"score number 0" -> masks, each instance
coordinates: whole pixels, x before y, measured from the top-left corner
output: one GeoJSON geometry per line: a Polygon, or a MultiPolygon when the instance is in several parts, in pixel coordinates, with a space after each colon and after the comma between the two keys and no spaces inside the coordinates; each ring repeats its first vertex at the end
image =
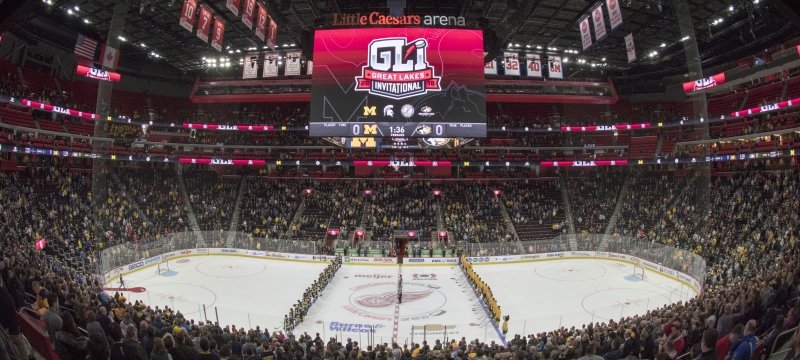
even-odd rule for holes
{"type": "MultiPolygon", "coordinates": [[[[364,124],[363,132],[360,124],[352,124],[351,127],[351,131],[353,136],[369,135],[378,135],[377,124],[364,124]]],[[[405,134],[405,128],[401,126],[390,126],[388,131],[392,134],[405,134]]],[[[434,127],[434,133],[438,136],[444,136],[444,128],[442,124],[436,124],[434,127]]]]}

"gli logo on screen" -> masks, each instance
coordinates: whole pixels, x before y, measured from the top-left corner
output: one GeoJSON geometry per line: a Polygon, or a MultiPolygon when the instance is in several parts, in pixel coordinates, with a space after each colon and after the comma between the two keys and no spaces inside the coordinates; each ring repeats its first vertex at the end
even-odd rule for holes
{"type": "Polygon", "coordinates": [[[441,77],[435,75],[435,69],[427,63],[427,40],[420,38],[407,43],[407,38],[384,38],[374,40],[369,44],[367,65],[362,68],[362,76],[355,76],[356,84],[355,91],[366,91],[374,95],[394,99],[401,99],[423,94],[432,91],[441,91],[440,81],[441,77]]]}

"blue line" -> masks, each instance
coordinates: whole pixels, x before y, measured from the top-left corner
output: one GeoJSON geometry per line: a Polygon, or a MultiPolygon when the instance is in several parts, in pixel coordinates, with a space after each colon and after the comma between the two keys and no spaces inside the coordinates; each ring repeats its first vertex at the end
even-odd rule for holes
{"type": "Polygon", "coordinates": [[[476,297],[481,305],[481,306],[492,323],[496,333],[505,347],[509,347],[507,341],[499,328],[497,324],[495,324],[493,320],[494,320],[492,315],[488,308],[485,304],[483,300],[481,300],[475,288],[471,284],[468,276],[464,270],[463,265],[459,264],[460,269],[465,278],[468,282],[469,287],[472,289],[473,293],[476,297]]]}

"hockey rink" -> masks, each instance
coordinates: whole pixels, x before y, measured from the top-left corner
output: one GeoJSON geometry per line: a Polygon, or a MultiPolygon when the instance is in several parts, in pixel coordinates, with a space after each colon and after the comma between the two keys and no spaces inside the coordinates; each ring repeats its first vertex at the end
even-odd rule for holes
{"type": "Polygon", "coordinates": [[[621,317],[642,314],[665,305],[692,298],[696,295],[693,289],[681,282],[649,270],[645,271],[644,280],[633,276],[633,265],[619,261],[596,259],[562,259],[558,260],[508,264],[476,264],[472,267],[492,289],[504,315],[510,315],[509,334],[532,334],[564,327],[579,326],[592,322],[606,322],[610,319],[617,320],[621,317]]]}
{"type": "Polygon", "coordinates": [[[305,332],[346,339],[350,338],[361,343],[391,343],[393,338],[400,344],[436,339],[478,338],[499,341],[500,337],[493,325],[488,320],[486,313],[457,265],[433,266],[406,266],[402,267],[403,285],[403,303],[397,303],[397,285],[400,267],[396,265],[364,265],[344,264],[328,287],[310,310],[304,322],[297,327],[296,333],[305,332]]]}
{"type": "MultiPolygon", "coordinates": [[[[236,256],[192,256],[169,261],[169,271],[158,275],[157,266],[147,267],[123,277],[129,291],[124,293],[131,303],[138,299],[152,306],[168,306],[181,312],[187,319],[216,321],[218,313],[220,324],[239,327],[275,330],[283,327],[283,317],[325,268],[328,263],[298,262],[236,256]]],[[[115,279],[107,285],[116,288],[119,280],[115,279]]]]}
{"type": "MultiPolygon", "coordinates": [[[[313,305],[304,321],[295,329],[295,333],[318,333],[325,338],[351,338],[362,343],[420,342],[424,339],[477,338],[486,341],[500,341],[500,334],[488,320],[486,311],[478,301],[459,267],[455,265],[417,265],[409,266],[344,264],[332,281],[313,305]],[[397,303],[397,282],[401,270],[403,278],[403,303],[397,303]]],[[[509,334],[531,334],[543,331],[634,315],[695,296],[692,289],[678,281],[648,270],[643,280],[633,275],[633,266],[624,262],[596,259],[563,259],[559,260],[496,264],[476,264],[472,267],[491,287],[504,315],[510,315],[509,334]]],[[[324,263],[299,262],[232,256],[193,256],[169,261],[169,272],[158,274],[155,265],[125,276],[126,286],[131,290],[125,293],[130,301],[141,300],[153,306],[167,305],[196,320],[219,320],[221,324],[275,330],[281,329],[284,315],[325,267],[324,263]]],[[[109,286],[117,286],[115,279],[109,286]]]]}

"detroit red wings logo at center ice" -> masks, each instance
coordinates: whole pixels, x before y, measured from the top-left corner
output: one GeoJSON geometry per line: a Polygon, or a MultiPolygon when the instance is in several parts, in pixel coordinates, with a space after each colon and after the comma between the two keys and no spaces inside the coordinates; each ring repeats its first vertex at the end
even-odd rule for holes
{"type": "MultiPolygon", "coordinates": [[[[368,307],[384,307],[394,305],[397,300],[397,292],[386,292],[379,294],[368,294],[359,296],[354,300],[357,304],[368,307]]],[[[406,302],[410,302],[423,299],[431,295],[434,291],[428,290],[422,291],[403,291],[403,300],[406,302]]]]}

